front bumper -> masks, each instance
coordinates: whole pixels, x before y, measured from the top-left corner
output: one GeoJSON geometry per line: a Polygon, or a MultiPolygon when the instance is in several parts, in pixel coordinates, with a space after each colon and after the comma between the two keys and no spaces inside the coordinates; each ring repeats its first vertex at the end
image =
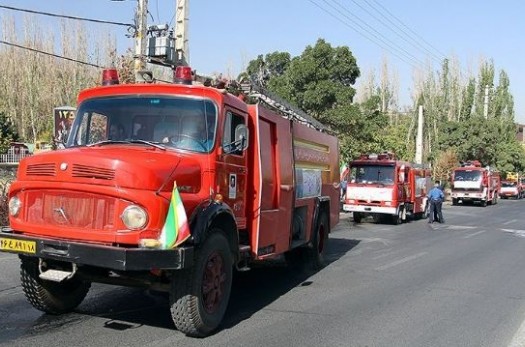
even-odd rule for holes
{"type": "Polygon", "coordinates": [[[343,210],[349,212],[355,212],[374,213],[385,214],[396,215],[397,213],[397,208],[395,207],[370,206],[363,205],[344,204],[343,206],[343,210]]]}
{"type": "Polygon", "coordinates": [[[113,270],[126,271],[140,271],[156,269],[183,269],[193,266],[193,247],[179,247],[167,250],[155,249],[129,248],[82,243],[42,238],[17,234],[14,234],[12,229],[3,227],[0,231],[0,251],[28,256],[74,263],[78,265],[89,265],[113,270]]]}

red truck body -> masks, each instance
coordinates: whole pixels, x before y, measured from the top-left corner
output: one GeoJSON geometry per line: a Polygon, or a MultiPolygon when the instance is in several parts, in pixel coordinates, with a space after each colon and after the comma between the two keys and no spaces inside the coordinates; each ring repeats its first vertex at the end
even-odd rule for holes
{"type": "Polygon", "coordinates": [[[497,204],[501,186],[501,181],[500,174],[489,167],[482,167],[480,161],[470,161],[453,170],[452,177],[452,187],[451,194],[453,206],[460,202],[464,203],[468,202],[479,203],[484,207],[490,204],[497,204]]]}
{"type": "Polygon", "coordinates": [[[322,266],[329,230],[338,223],[339,214],[338,139],[309,125],[293,121],[262,105],[250,105],[224,90],[188,84],[135,84],[102,86],[82,91],[79,95],[77,111],[66,149],[44,153],[25,159],[20,163],[17,178],[10,187],[10,225],[0,232],[0,250],[20,254],[22,261],[22,284],[32,305],[45,312],[60,313],[70,311],[83,300],[91,282],[146,286],[169,292],[172,317],[177,328],[188,335],[205,336],[217,328],[223,317],[230,296],[232,269],[248,270],[251,263],[275,258],[301,259],[316,267],[322,266]],[[191,237],[176,248],[162,249],[159,239],[166,219],[175,181],[188,219],[191,237]],[[110,139],[113,124],[121,128],[119,140],[110,139]],[[199,142],[193,124],[197,120],[201,127],[199,142]],[[47,294],[41,297],[27,293],[36,290],[47,294]],[[60,286],[71,288],[66,295],[60,286]]]}
{"type": "Polygon", "coordinates": [[[394,223],[398,224],[406,220],[409,215],[419,219],[424,215],[426,208],[426,195],[432,186],[430,170],[414,164],[396,159],[395,155],[387,153],[378,155],[363,155],[358,159],[351,162],[349,166],[350,170],[343,210],[353,212],[354,222],[360,222],[363,217],[371,214],[377,222],[384,216],[391,217],[394,223]]]}

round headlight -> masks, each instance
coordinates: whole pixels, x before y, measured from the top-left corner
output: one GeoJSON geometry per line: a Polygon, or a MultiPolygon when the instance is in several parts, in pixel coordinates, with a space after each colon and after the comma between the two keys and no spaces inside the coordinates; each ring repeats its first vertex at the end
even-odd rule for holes
{"type": "Polygon", "coordinates": [[[130,229],[141,229],[146,225],[147,221],[147,214],[144,209],[136,205],[132,205],[125,208],[121,216],[121,218],[126,227],[130,229]]]}
{"type": "Polygon", "coordinates": [[[20,210],[21,206],[22,205],[20,199],[17,197],[15,196],[10,199],[8,204],[10,216],[17,216],[20,210]]]}

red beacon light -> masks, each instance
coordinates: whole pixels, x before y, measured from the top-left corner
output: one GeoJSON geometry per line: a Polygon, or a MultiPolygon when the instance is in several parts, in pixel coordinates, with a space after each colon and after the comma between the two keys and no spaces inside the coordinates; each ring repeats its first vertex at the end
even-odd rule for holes
{"type": "Polygon", "coordinates": [[[104,69],[102,73],[102,84],[103,86],[119,84],[119,78],[117,69],[113,68],[109,69],[104,69]]]}
{"type": "Polygon", "coordinates": [[[191,85],[193,80],[193,75],[191,67],[187,66],[177,66],[175,71],[174,74],[174,83],[191,85]]]}

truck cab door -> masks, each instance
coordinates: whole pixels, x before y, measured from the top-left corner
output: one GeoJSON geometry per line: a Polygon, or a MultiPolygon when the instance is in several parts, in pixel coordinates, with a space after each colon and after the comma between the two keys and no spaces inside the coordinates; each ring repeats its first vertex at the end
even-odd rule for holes
{"type": "MultiPolygon", "coordinates": [[[[239,140],[239,135],[246,129],[247,119],[247,114],[226,107],[225,113],[223,130],[220,143],[221,149],[217,164],[217,183],[219,192],[222,194],[224,201],[233,211],[237,224],[240,229],[246,228],[246,209],[247,167],[247,152],[245,151],[248,141],[247,137],[245,141],[239,140]]],[[[246,137],[248,136],[246,131],[246,137]]]]}

